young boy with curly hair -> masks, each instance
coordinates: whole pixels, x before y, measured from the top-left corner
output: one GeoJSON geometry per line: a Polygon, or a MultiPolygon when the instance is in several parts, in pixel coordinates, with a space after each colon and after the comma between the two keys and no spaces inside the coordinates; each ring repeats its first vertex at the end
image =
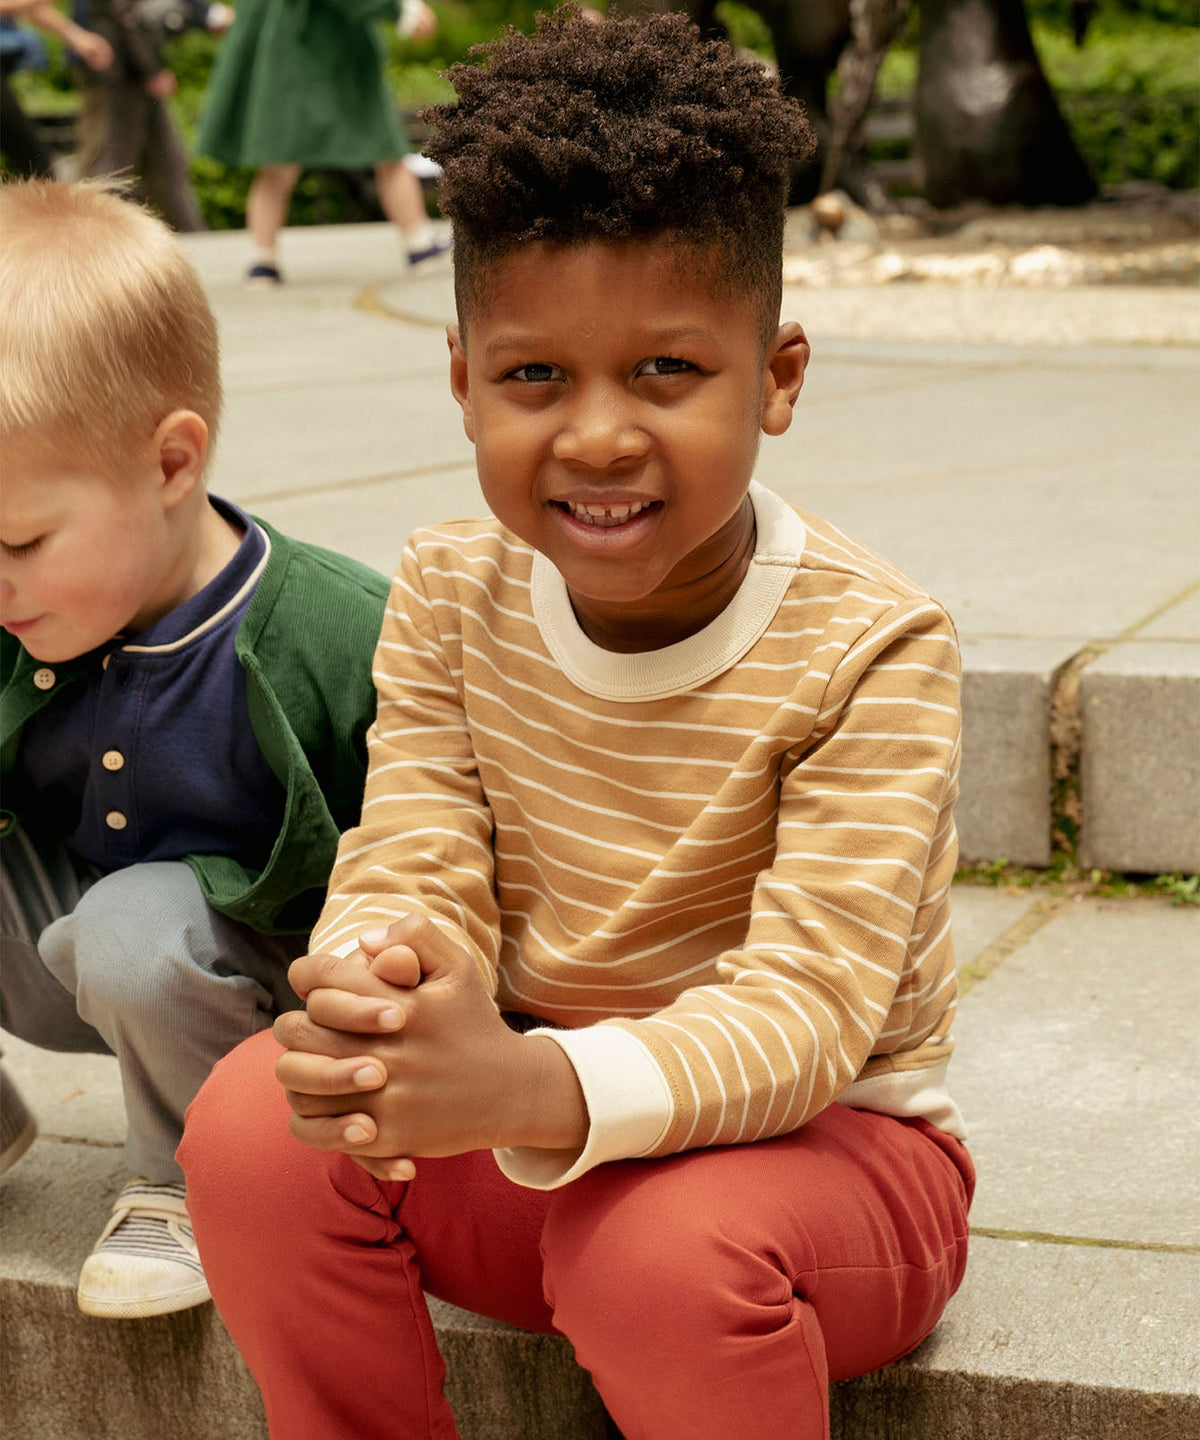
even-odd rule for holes
{"type": "Polygon", "coordinates": [[[291,969],[306,1006],[220,1062],[192,1107],[181,1151],[215,1299],[262,1390],[275,1440],[455,1436],[423,1291],[520,1326],[567,1335],[623,1435],[658,1440],[767,1439],[828,1434],[828,1381],[884,1366],[926,1337],[963,1276],[973,1172],[946,1079],[956,992],[949,912],[960,716],[958,652],[950,619],[918,586],[825,522],[791,508],[752,479],[759,439],[788,429],[809,354],[800,325],[779,320],[787,161],[810,144],[806,124],[768,75],[675,17],[595,23],[570,14],[502,38],[450,73],[460,98],[433,111],[429,153],[445,167],[441,199],[454,224],[458,324],[450,327],[450,375],[494,520],[437,525],[413,536],[394,584],[375,665],[379,704],[361,825],[344,837],[312,951],[291,969]]]}
{"type": "MultiPolygon", "coordinates": [[[[117,1057],[128,1123],[125,1159],[131,1178],[79,1279],[78,1303],[88,1313],[125,1319],[183,1309],[209,1299],[176,1160],[185,1107],[218,1057],[298,1002],[285,977],[319,909],[340,832],[357,818],[366,770],[365,734],[375,708],[369,667],[387,596],[385,578],[340,556],[293,541],[205,490],[221,407],[217,327],[197,274],[164,224],[102,185],[37,181],[0,188],[0,426],[4,471],[0,508],[0,702],[5,811],[0,816],[0,1025],[33,1044],[59,1051],[111,1052],[117,1057]]],[[[10,1079],[0,1084],[0,1169],[15,1163],[34,1135],[34,1123],[10,1079]]]]}

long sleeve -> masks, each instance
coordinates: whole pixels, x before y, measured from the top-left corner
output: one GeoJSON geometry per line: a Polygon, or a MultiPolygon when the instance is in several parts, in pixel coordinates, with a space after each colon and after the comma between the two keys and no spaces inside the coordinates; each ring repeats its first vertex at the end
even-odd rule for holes
{"type": "Polygon", "coordinates": [[[492,816],[481,786],[461,693],[461,669],[455,674],[461,638],[451,614],[452,634],[442,635],[415,550],[410,546],[391,588],[373,668],[377,697],[376,719],[367,736],[368,774],[360,825],[343,836],[324,911],[312,938],[313,950],[344,951],[353,948],[359,933],[414,911],[426,913],[468,947],[493,992],[498,958],[498,918],[493,889],[492,816]]]}

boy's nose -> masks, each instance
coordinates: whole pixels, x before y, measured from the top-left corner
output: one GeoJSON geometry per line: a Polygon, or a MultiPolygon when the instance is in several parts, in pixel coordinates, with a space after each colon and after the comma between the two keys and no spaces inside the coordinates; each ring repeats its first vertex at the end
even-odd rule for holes
{"type": "Polygon", "coordinates": [[[602,469],[644,455],[649,447],[649,437],[624,397],[614,386],[578,395],[563,415],[563,424],[555,438],[554,451],[557,460],[602,469]]]}

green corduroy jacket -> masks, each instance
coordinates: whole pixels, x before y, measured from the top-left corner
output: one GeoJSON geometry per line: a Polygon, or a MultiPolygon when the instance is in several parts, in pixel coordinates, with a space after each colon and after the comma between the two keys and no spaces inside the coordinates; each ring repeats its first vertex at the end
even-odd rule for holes
{"type": "MultiPolygon", "coordinates": [[[[255,871],[226,856],[185,856],[212,908],[265,934],[307,933],[319,912],[341,831],[358,822],[366,774],[365,734],[376,713],[372,663],[389,587],[384,576],[345,556],[286,537],[259,520],[271,544],[271,553],[236,635],[235,648],[246,675],[251,725],[265,757],[286,791],[284,822],[263,869],[255,871]]],[[[50,666],[31,657],[16,638],[4,632],[0,641],[0,773],[6,782],[0,834],[11,834],[36,805],[36,797],[21,791],[19,757],[21,732],[32,716],[67,686],[82,681],[100,662],[99,652],[50,666]]]]}

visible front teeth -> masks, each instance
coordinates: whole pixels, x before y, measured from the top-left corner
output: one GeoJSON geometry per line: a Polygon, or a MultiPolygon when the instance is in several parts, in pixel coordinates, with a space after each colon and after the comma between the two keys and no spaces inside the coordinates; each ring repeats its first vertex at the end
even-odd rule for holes
{"type": "Polygon", "coordinates": [[[645,503],[637,502],[632,504],[618,505],[583,504],[571,503],[569,507],[572,516],[583,523],[608,527],[623,524],[646,508],[645,503]]]}

